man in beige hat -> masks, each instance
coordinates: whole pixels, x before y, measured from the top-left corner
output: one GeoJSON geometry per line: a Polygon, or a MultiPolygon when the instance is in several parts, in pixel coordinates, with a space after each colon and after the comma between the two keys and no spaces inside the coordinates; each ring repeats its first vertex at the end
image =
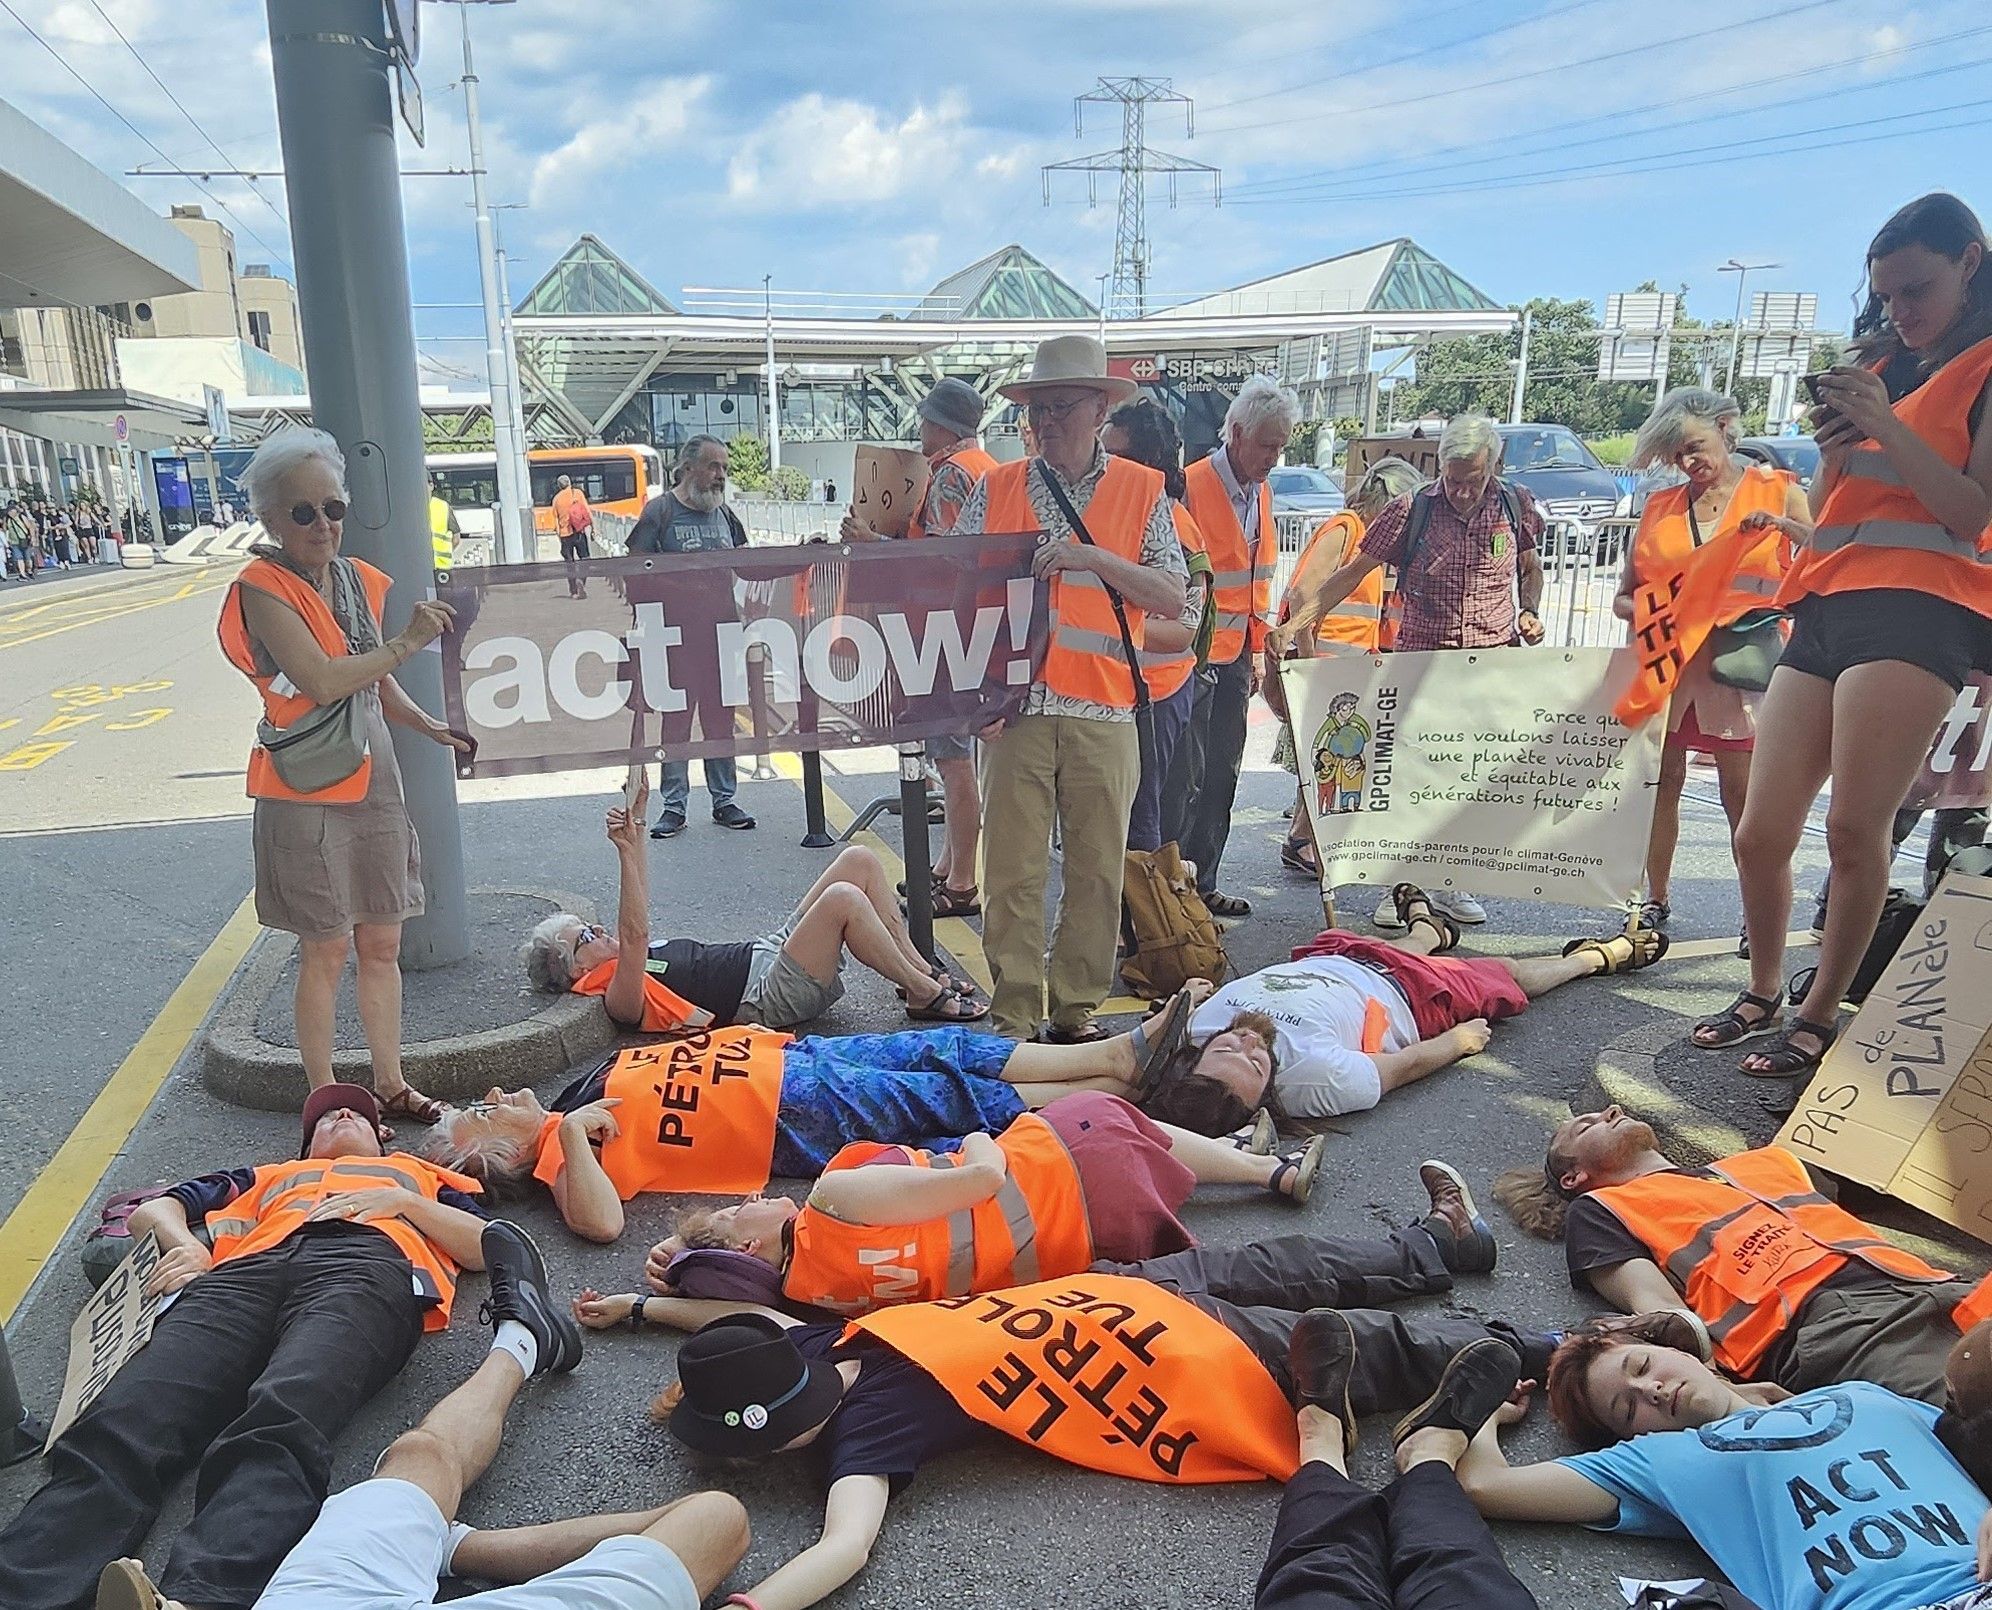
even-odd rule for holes
{"type": "Polygon", "coordinates": [[[1139,651],[1146,617],[1182,618],[1187,570],[1159,471],[1105,454],[1098,437],[1110,409],[1138,393],[1134,383],[1107,375],[1104,346],[1089,336],[1065,336],[1040,343],[1029,378],[1001,390],[1022,407],[1037,453],[988,471],[962,511],[956,534],[1039,532],[1036,573],[1050,582],[1051,635],[1044,668],[1018,719],[986,733],[984,945],[993,973],[992,1005],[997,1032],[1021,1039],[1043,1034],[1057,1044],[1102,1037],[1091,1018],[1112,985],[1127,829],[1139,768],[1135,705],[1142,680],[1132,671],[1126,639],[1139,651]],[[1044,899],[1054,824],[1063,844],[1061,899],[1047,967],[1044,899]]]}

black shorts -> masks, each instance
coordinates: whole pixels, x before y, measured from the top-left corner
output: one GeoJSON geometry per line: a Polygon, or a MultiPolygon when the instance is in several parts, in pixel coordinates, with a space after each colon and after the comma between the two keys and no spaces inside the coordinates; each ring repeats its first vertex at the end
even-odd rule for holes
{"type": "Polygon", "coordinates": [[[1793,608],[1793,629],[1779,664],[1832,682],[1852,667],[1883,661],[1901,661],[1928,671],[1956,691],[1961,689],[1972,670],[1992,671],[1992,621],[1952,600],[1914,589],[1869,589],[1804,597],[1793,608]]]}

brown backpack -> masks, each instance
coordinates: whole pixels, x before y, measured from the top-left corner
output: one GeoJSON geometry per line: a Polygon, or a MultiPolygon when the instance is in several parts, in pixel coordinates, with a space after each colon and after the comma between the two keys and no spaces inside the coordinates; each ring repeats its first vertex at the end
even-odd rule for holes
{"type": "Polygon", "coordinates": [[[1177,845],[1170,843],[1153,852],[1130,850],[1125,855],[1122,922],[1125,953],[1120,972],[1126,987],[1150,1000],[1165,999],[1194,977],[1222,985],[1232,971],[1216,923],[1185,867],[1177,845]]]}

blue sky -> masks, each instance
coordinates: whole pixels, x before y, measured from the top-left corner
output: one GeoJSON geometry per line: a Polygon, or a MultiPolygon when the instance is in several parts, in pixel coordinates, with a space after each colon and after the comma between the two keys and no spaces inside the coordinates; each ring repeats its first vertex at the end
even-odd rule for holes
{"type": "MultiPolygon", "coordinates": [[[[1690,312],[1727,317],[1735,285],[1715,267],[1732,256],[1783,263],[1752,288],[1817,291],[1823,323],[1845,323],[1867,238],[1895,205],[1930,188],[1956,188],[1981,209],[1992,108],[1992,15],[1981,0],[1876,7],[1866,0],[1288,0],[1007,0],[1001,7],[774,0],[525,0],[473,10],[494,196],[522,207],[504,215],[518,296],[579,231],[594,231],[674,300],[683,286],[757,286],[904,293],[1015,239],[1093,295],[1112,255],[1112,181],[1089,211],[1081,178],[1061,176],[1043,207],[1039,165],[1119,144],[1111,108],[1089,108],[1084,138],[1074,137],[1072,100],[1102,74],[1164,76],[1196,101],[1195,139],[1172,112],[1156,116],[1151,143],[1224,169],[1224,206],[1189,182],[1176,209],[1151,191],[1154,289],[1188,296],[1407,234],[1499,299],[1604,295],[1647,279],[1688,287],[1690,312]]],[[[7,0],[175,163],[222,162],[110,28],[114,23],[221,149],[242,166],[276,166],[277,144],[263,8],[246,0],[7,0]]],[[[0,10],[0,93],[115,174],[158,159],[0,10]]],[[[466,179],[409,179],[405,192],[417,302],[475,302],[478,289],[466,179]]],[[[431,137],[404,165],[464,164],[457,8],[428,3],[422,73],[431,137]]],[[[216,179],[210,188],[236,213],[243,260],[289,257],[279,184],[216,179]]],[[[476,368],[475,314],[429,309],[417,321],[437,365],[476,368]]],[[[211,201],[188,181],[126,180],[150,202],[211,201]]]]}

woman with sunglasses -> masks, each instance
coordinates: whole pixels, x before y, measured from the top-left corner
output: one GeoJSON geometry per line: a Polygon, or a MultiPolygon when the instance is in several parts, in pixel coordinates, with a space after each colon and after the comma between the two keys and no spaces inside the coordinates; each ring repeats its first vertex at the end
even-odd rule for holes
{"type": "Polygon", "coordinates": [[[225,657],[256,685],[265,709],[248,765],[247,790],[254,800],[253,836],[258,920],[300,940],[294,1021],[307,1079],[313,1088],[332,1083],[335,997],[349,951],[357,955],[357,1001],[383,1113],[392,1118],[434,1123],[443,1106],[405,1083],[400,1067],[401,985],[398,960],[401,923],[424,910],[418,844],[405,804],[388,725],[407,727],[456,750],[471,752],[473,743],[426,714],[398,687],[392,672],[453,624],[447,605],[419,601],[400,634],[384,637],[380,618],[391,580],[383,571],[338,553],[347,506],[344,457],[333,437],[315,430],[293,430],[272,437],[260,447],[241,478],[253,513],[275,541],[262,543],[226,594],[218,630],[225,657]]]}

